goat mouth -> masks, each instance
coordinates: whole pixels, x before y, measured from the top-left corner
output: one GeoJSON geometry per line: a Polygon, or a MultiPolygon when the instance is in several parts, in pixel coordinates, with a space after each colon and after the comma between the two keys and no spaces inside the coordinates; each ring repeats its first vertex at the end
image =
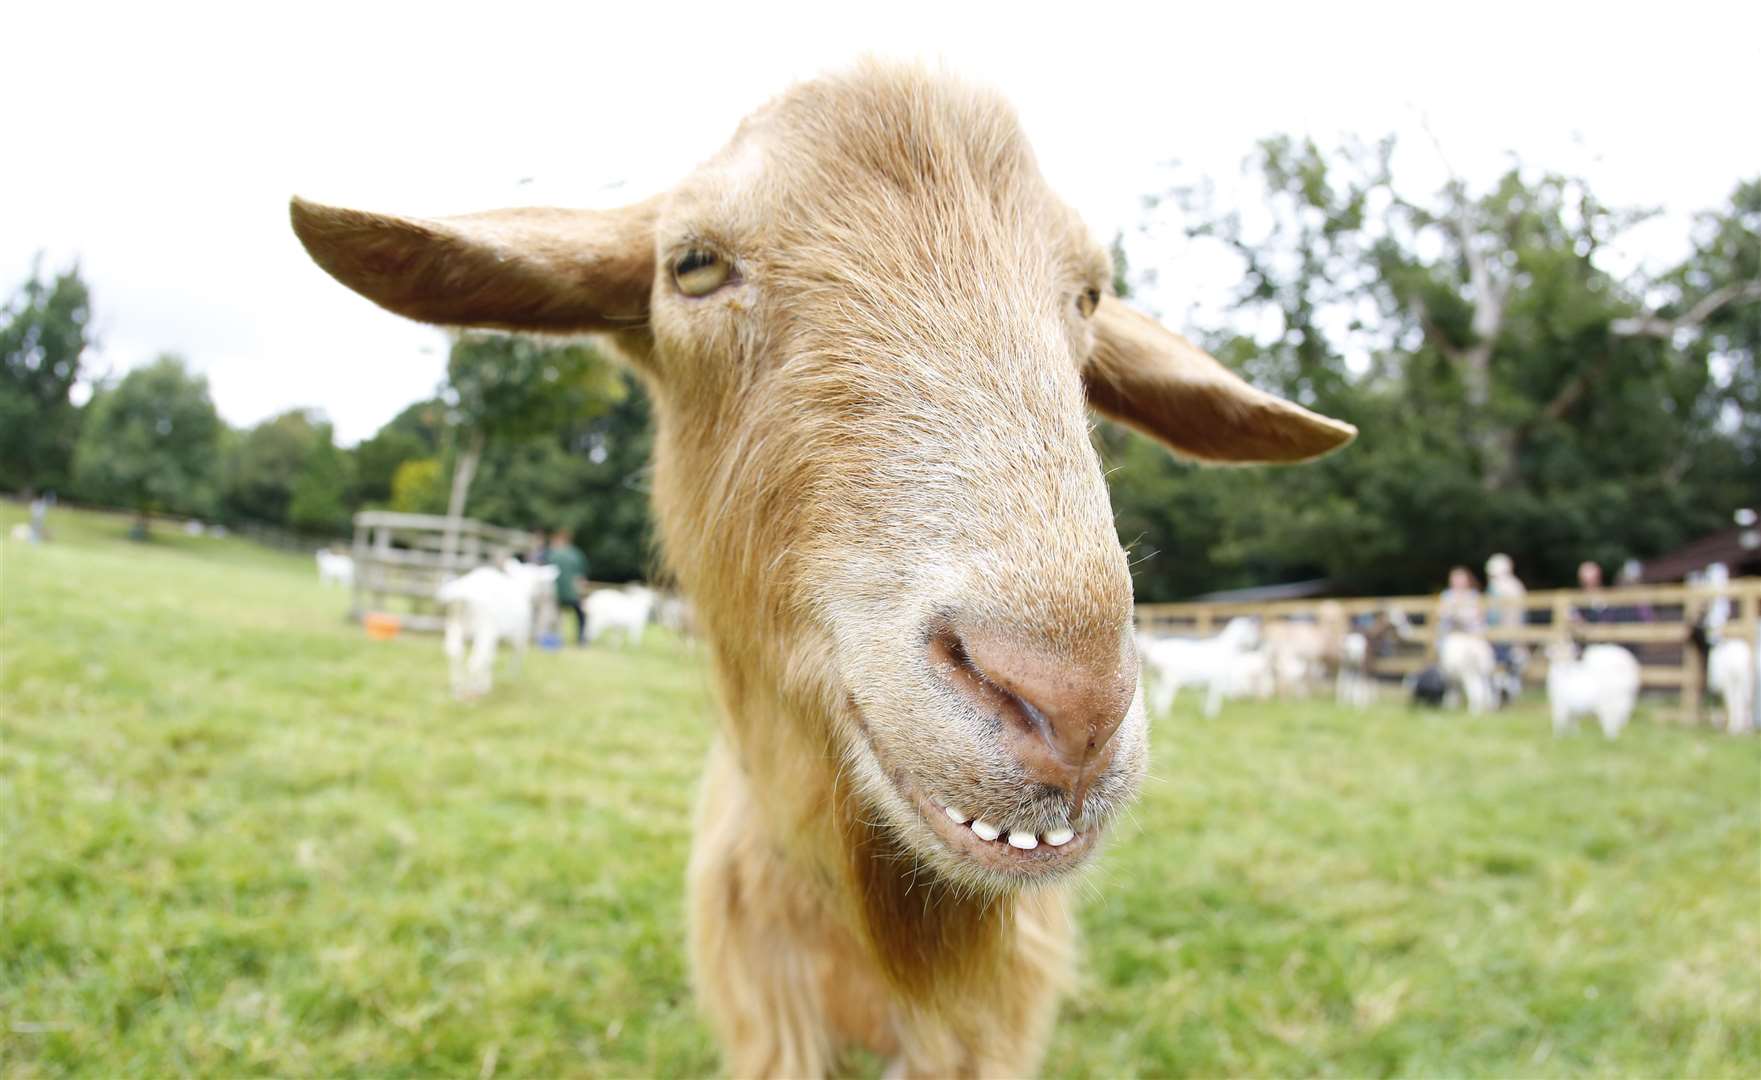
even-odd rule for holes
{"type": "Polygon", "coordinates": [[[915,806],[936,837],[957,854],[970,859],[986,869],[1016,877],[1037,878],[1063,872],[1081,863],[1093,848],[1100,828],[1092,823],[1080,829],[1067,825],[1052,829],[1014,828],[973,818],[943,800],[928,794],[903,771],[895,770],[889,774],[895,788],[915,806]]]}
{"type": "Polygon", "coordinates": [[[971,817],[956,805],[931,793],[905,769],[889,767],[858,709],[857,716],[869,753],[901,797],[915,808],[931,833],[952,853],[988,871],[1023,881],[1047,878],[1071,870],[1083,862],[1097,844],[1102,825],[1092,819],[1045,829],[989,822],[981,817],[971,817]]]}

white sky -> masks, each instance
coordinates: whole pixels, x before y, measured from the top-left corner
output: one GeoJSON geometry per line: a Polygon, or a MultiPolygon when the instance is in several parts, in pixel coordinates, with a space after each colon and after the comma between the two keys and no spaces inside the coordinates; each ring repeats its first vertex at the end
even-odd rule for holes
{"type": "MultiPolygon", "coordinates": [[[[1017,105],[1049,178],[1103,237],[1137,224],[1141,196],[1166,184],[1159,164],[1175,158],[1242,199],[1240,163],[1260,136],[1287,130],[1322,140],[1400,132],[1407,151],[1396,167],[1408,193],[1428,193],[1443,177],[1417,122],[1424,114],[1470,182],[1495,177],[1515,151],[1527,166],[1584,174],[1604,201],[1662,206],[1668,214],[1630,238],[1628,259],[1661,265],[1683,254],[1689,214],[1719,204],[1740,177],[1761,171],[1761,126],[1754,120],[1761,66],[1761,4],[1203,4],[748,3],[593,3],[105,5],[32,0],[7,6],[0,98],[6,105],[0,178],[0,289],[11,290],[42,249],[52,269],[77,256],[94,290],[102,370],[121,371],[170,349],[206,373],[223,416],[242,426],[290,406],[320,406],[352,443],[434,388],[444,368],[441,334],[384,313],[330,281],[305,258],[285,222],[289,194],[389,210],[436,214],[515,204],[608,205],[662,189],[722,144],[740,117],[792,81],[843,65],[860,53],[931,58],[1002,89],[1017,105]]],[[[1157,303],[1175,322],[1215,320],[1225,282],[1191,270],[1192,252],[1173,237],[1133,255],[1163,271],[1157,303]]]]}

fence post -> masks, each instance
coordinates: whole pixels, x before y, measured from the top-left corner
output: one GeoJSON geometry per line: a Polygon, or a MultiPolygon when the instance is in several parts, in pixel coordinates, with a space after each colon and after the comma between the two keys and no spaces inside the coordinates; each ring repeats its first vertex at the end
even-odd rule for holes
{"type": "Polygon", "coordinates": [[[1709,609],[1701,610],[1695,604],[1695,592],[1691,591],[1684,594],[1682,620],[1682,682],[1679,723],[1687,725],[1698,725],[1702,719],[1703,690],[1702,667],[1698,661],[1698,651],[1691,640],[1697,620],[1708,614],[1709,609]]]}
{"type": "MultiPolygon", "coordinates": [[[[1761,583],[1751,582],[1743,601],[1742,611],[1746,612],[1746,619],[1750,662],[1761,669],[1761,583]]],[[[1761,693],[1754,693],[1751,708],[1750,724],[1754,725],[1761,714],[1761,693]]],[[[1757,681],[1751,686],[1761,686],[1761,670],[1751,670],[1757,681]]]]}
{"type": "Polygon", "coordinates": [[[355,522],[353,526],[353,535],[351,555],[354,569],[351,582],[351,602],[350,619],[358,623],[364,619],[365,605],[365,583],[363,579],[368,567],[367,553],[368,549],[367,531],[361,523],[355,522]]]}

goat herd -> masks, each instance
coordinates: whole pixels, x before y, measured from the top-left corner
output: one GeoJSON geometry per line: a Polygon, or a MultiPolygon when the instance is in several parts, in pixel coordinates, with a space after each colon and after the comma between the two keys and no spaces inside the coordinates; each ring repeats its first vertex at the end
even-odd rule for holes
{"type": "MultiPolygon", "coordinates": [[[[1383,696],[1377,661],[1401,642],[1419,642],[1422,637],[1400,610],[1392,609],[1354,623],[1336,602],[1323,602],[1313,622],[1235,617],[1214,637],[1187,637],[1140,631],[1136,637],[1149,713],[1166,715],[1183,689],[1204,693],[1203,715],[1214,718],[1227,700],[1316,696],[1330,691],[1339,705],[1362,709],[1383,696]]],[[[557,568],[509,560],[499,565],[485,565],[444,583],[435,595],[446,613],[445,645],[454,696],[471,699],[489,692],[497,645],[508,642],[518,664],[533,637],[551,641],[556,621],[554,590],[557,568]]],[[[1545,687],[1555,734],[1568,733],[1579,716],[1593,717],[1607,738],[1616,738],[1630,719],[1641,688],[1641,666],[1632,652],[1617,644],[1579,645],[1564,635],[1544,649],[1547,665],[1545,687]]],[[[1525,653],[1518,648],[1501,657],[1484,635],[1456,632],[1443,634],[1434,663],[1401,680],[1401,693],[1418,705],[1463,706],[1471,713],[1484,713],[1510,702],[1521,692],[1525,653]]],[[[587,643],[618,639],[637,645],[650,621],[683,633],[690,619],[684,600],[637,584],[592,590],[583,602],[587,643]]],[[[1723,700],[1725,731],[1736,735],[1755,729],[1756,673],[1761,663],[1745,641],[1732,638],[1712,644],[1707,655],[1706,688],[1723,700]]],[[[315,553],[320,583],[346,586],[353,584],[355,565],[350,555],[321,549],[315,553]]]]}
{"type": "MultiPolygon", "coordinates": [[[[1214,636],[1197,638],[1138,632],[1138,642],[1149,712],[1164,715],[1184,688],[1205,692],[1203,714],[1215,717],[1228,699],[1310,696],[1330,690],[1340,705],[1364,709],[1381,696],[1376,660],[1392,653],[1397,643],[1423,640],[1404,614],[1395,608],[1354,625],[1338,603],[1324,602],[1311,622],[1234,617],[1214,636]]],[[[1544,650],[1547,664],[1545,686],[1555,734],[1567,734],[1579,716],[1593,716],[1609,739],[1617,737],[1631,716],[1641,688],[1641,666],[1632,651],[1612,643],[1579,645],[1564,633],[1544,650]]],[[[1501,656],[1486,636],[1450,631],[1438,643],[1435,663],[1401,679],[1401,692],[1416,704],[1465,707],[1472,714],[1499,708],[1520,693],[1526,654],[1519,646],[1501,656]]],[[[1706,688],[1723,699],[1726,731],[1735,735],[1754,730],[1756,672],[1761,663],[1746,641],[1733,638],[1711,644],[1707,657],[1706,688]]]]}
{"type": "MultiPolygon", "coordinates": [[[[460,699],[479,697],[491,690],[495,655],[502,641],[510,645],[517,666],[532,641],[557,641],[556,566],[529,564],[510,558],[500,563],[481,566],[443,582],[434,595],[445,614],[444,648],[449,661],[451,690],[460,699]]],[[[599,588],[588,593],[583,602],[585,643],[617,640],[638,646],[648,623],[658,622],[679,633],[687,630],[689,615],[683,600],[637,583],[617,588],[599,588]]],[[[320,584],[352,587],[356,569],[352,556],[322,548],[315,553],[320,584]]]]}

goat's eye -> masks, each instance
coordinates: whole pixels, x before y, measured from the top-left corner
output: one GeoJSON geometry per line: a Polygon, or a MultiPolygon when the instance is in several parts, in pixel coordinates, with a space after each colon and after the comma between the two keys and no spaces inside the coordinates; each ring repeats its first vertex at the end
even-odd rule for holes
{"type": "Polygon", "coordinates": [[[1084,319],[1090,318],[1094,315],[1101,298],[1100,290],[1096,288],[1089,288],[1079,294],[1076,301],[1079,312],[1084,319]]]}
{"type": "Polygon", "coordinates": [[[673,265],[673,277],[680,292],[689,297],[702,297],[714,292],[728,282],[731,276],[732,268],[728,260],[713,252],[697,249],[689,249],[677,257],[673,265]]]}

